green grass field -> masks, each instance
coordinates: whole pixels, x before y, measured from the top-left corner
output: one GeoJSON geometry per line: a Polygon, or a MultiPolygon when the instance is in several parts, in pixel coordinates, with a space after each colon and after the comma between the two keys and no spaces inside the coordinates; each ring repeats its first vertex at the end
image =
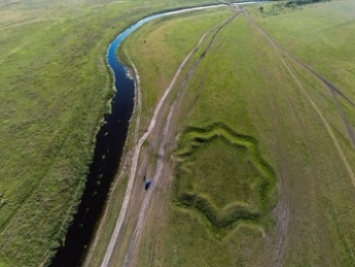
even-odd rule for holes
{"type": "MultiPolygon", "coordinates": [[[[223,10],[213,10],[193,12],[175,16],[171,19],[163,18],[149,23],[145,26],[137,30],[134,34],[124,41],[120,55],[124,59],[129,63],[127,56],[134,58],[134,62],[139,68],[140,77],[144,86],[142,93],[143,97],[142,102],[141,124],[139,128],[141,134],[144,131],[153,111],[153,107],[172,77],[181,62],[181,58],[185,56],[193,46],[195,46],[199,39],[208,29],[224,20],[233,13],[224,8],[223,10]],[[176,43],[179,47],[179,51],[170,45],[174,43],[175,34],[179,34],[180,43],[176,43]],[[164,30],[168,30],[166,37],[158,33],[164,30]],[[200,23],[201,19],[205,19],[205,25],[200,23]],[[159,58],[160,62],[151,60],[159,58]],[[142,52],[143,57],[135,57],[141,54],[142,52]],[[158,55],[165,55],[160,59],[158,55]],[[154,65],[144,64],[149,62],[154,65]],[[156,76],[158,81],[153,80],[156,76]],[[154,30],[152,36],[150,33],[154,30]],[[149,73],[147,70],[153,70],[149,73]],[[163,37],[166,42],[161,39],[163,37]]],[[[101,234],[97,240],[97,244],[92,248],[89,266],[100,266],[114,227],[119,212],[118,201],[112,199],[109,205],[106,217],[102,226],[101,234]]],[[[131,133],[128,138],[126,149],[128,155],[134,143],[134,135],[135,119],[131,125],[131,133]]],[[[123,194],[121,185],[118,183],[111,193],[111,197],[114,198],[123,194]]],[[[121,265],[122,255],[116,253],[114,257],[117,266],[121,265]]],[[[125,247],[129,240],[121,239],[120,243],[120,247],[125,247]]],[[[123,182],[129,174],[126,169],[122,178],[123,182]]],[[[153,165],[157,155],[153,155],[151,162],[153,165]]],[[[123,232],[129,232],[131,225],[129,225],[128,230],[123,232]]],[[[150,145],[146,141],[145,148],[150,145]]]]}
{"type": "Polygon", "coordinates": [[[17,1],[8,0],[0,2],[0,115],[0,266],[37,266],[47,263],[62,240],[80,199],[95,143],[95,136],[105,112],[109,112],[108,102],[113,93],[110,75],[105,62],[106,49],[111,40],[123,29],[138,19],[156,11],[207,2],[208,1],[143,1],[126,2],[112,1],[17,1]]]}
{"type": "MultiPolygon", "coordinates": [[[[355,126],[353,76],[355,51],[353,38],[355,6],[350,0],[342,0],[304,6],[275,15],[267,12],[271,4],[263,4],[264,12],[260,12],[259,6],[246,8],[251,16],[241,14],[223,28],[189,80],[174,121],[178,130],[172,196],[167,204],[168,220],[164,226],[155,231],[155,224],[149,225],[147,232],[159,234],[158,243],[150,242],[152,233],[143,239],[140,266],[350,266],[354,264],[355,187],[354,175],[355,155],[351,134],[355,126]],[[340,90],[333,92],[316,76],[316,72],[340,90]]],[[[188,39],[180,40],[176,30],[183,27],[168,21],[162,21],[157,25],[146,26],[127,42],[129,54],[139,69],[144,93],[145,111],[150,109],[160,91],[170,80],[175,67],[170,56],[177,56],[180,63],[187,52],[179,54],[182,49],[189,52],[188,42],[199,38],[191,34],[183,34],[188,39]],[[160,46],[159,53],[148,53],[160,46]]]]}
{"type": "MultiPolygon", "coordinates": [[[[148,235],[143,238],[138,266],[352,266],[355,261],[355,202],[355,157],[353,135],[355,124],[354,93],[355,49],[354,31],[355,5],[351,0],[342,0],[303,6],[277,13],[271,4],[246,8],[251,17],[241,14],[221,30],[189,79],[173,121],[177,147],[173,154],[173,185],[165,207],[168,212],[161,223],[152,222],[147,228],[148,235]],[[316,72],[330,82],[338,91],[332,91],[317,78],[316,72]]],[[[203,3],[208,1],[70,1],[21,1],[5,0],[0,3],[0,248],[0,267],[10,267],[47,265],[57,246],[63,242],[64,234],[80,198],[95,143],[95,136],[104,113],[109,111],[108,101],[113,94],[110,75],[105,62],[106,49],[110,41],[126,26],[146,15],[160,10],[203,3]]],[[[137,66],[143,83],[142,130],[143,132],[158,100],[182,60],[206,31],[232,15],[233,11],[223,8],[160,19],[141,28],[127,40],[121,52],[122,57],[129,55],[137,66]]],[[[103,235],[93,263],[99,265],[109,236],[108,232],[103,235]]],[[[210,35],[188,65],[184,73],[191,67],[211,39],[210,35]]],[[[124,187],[119,187],[114,210],[118,212],[124,187]]],[[[110,230],[117,217],[109,213],[110,230]]]]}
{"type": "Polygon", "coordinates": [[[142,90],[142,111],[143,123],[151,117],[155,105],[170,82],[182,60],[190,51],[202,36],[209,28],[222,21],[232,14],[224,9],[218,12],[215,9],[203,11],[194,11],[174,16],[175,20],[168,17],[158,19],[139,29],[128,38],[124,42],[120,49],[120,55],[129,66],[129,60],[125,59],[127,52],[137,66],[139,74],[144,85],[144,90],[142,90]],[[201,24],[200,20],[204,20],[204,24],[201,24]]]}

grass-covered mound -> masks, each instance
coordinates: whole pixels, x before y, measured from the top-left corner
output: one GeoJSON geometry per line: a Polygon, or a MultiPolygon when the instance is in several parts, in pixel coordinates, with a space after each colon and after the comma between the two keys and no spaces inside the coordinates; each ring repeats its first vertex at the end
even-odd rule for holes
{"type": "Polygon", "coordinates": [[[241,221],[259,222],[267,217],[273,204],[275,189],[275,175],[273,170],[262,157],[258,148],[258,142],[253,137],[236,133],[231,129],[222,124],[214,124],[204,129],[198,128],[189,128],[184,131],[180,139],[178,153],[177,151],[178,163],[176,169],[176,203],[180,206],[193,208],[202,213],[212,226],[214,231],[220,233],[225,233],[241,221]]]}

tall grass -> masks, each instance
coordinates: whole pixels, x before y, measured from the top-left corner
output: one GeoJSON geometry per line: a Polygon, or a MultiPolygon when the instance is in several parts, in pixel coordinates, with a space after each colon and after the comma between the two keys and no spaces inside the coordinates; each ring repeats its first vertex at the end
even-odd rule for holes
{"type": "Polygon", "coordinates": [[[95,137],[105,113],[110,112],[108,102],[113,94],[112,81],[105,60],[107,46],[118,33],[130,24],[151,13],[161,10],[200,3],[206,1],[180,1],[176,2],[154,1],[117,2],[113,1],[31,1],[7,1],[0,3],[0,115],[0,266],[35,266],[48,263],[55,250],[63,241],[66,230],[79,203],[95,144],[95,137]]]}

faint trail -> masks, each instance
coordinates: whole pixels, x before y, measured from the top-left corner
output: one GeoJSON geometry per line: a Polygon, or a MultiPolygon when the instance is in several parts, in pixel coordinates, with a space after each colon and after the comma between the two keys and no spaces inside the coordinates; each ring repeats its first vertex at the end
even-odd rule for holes
{"type": "Polygon", "coordinates": [[[339,89],[334,85],[332,84],[309,66],[301,61],[299,59],[292,55],[288,52],[281,48],[283,52],[300,65],[324,84],[327,89],[329,90],[332,95],[337,108],[340,115],[346,128],[349,137],[353,147],[355,147],[355,134],[341,106],[337,97],[338,95],[348,102],[351,106],[355,107],[355,103],[349,98],[339,89]]]}
{"type": "Polygon", "coordinates": [[[340,103],[337,97],[337,96],[336,92],[332,90],[331,92],[333,97],[338,111],[342,119],[351,142],[353,148],[355,148],[355,134],[346,116],[341,104],[340,103]]]}
{"type": "MultiPolygon", "coordinates": [[[[143,143],[150,134],[156,124],[157,118],[162,107],[167,97],[172,90],[174,85],[176,81],[186,64],[190,58],[198,49],[208,34],[208,32],[203,35],[194,49],[188,54],[180,65],[175,74],[170,84],[166,90],[157,105],[147,131],[144,134],[139,140],[136,146],[132,161],[132,165],[127,187],[121,209],[115,227],[114,231],[112,235],[102,263],[100,267],[105,267],[109,266],[109,262],[111,258],[115,244],[122,227],[122,225],[126,215],[131,194],[135,178],[138,162],[139,153],[143,143]]],[[[154,189],[154,182],[153,187],[154,189]]]]}
{"type": "Polygon", "coordinates": [[[339,143],[331,127],[321,111],[307,92],[299,80],[289,66],[280,53],[278,46],[275,43],[258,25],[254,23],[254,24],[266,38],[274,48],[278,55],[281,61],[288,71],[294,80],[301,91],[314,109],[316,111],[322,122],[333,142],[347,170],[352,182],[352,183],[355,188],[355,176],[351,167],[346,157],[343,152],[339,143]]]}
{"type": "MultiPolygon", "coordinates": [[[[353,147],[355,147],[355,134],[349,123],[349,122],[341,106],[337,97],[338,95],[340,96],[347,102],[352,106],[355,107],[355,103],[341,91],[341,90],[331,83],[308,65],[303,62],[278,45],[276,44],[286,55],[297,63],[301,66],[307,71],[314,76],[323,83],[325,87],[329,90],[332,95],[337,108],[340,115],[346,128],[349,137],[353,147]]],[[[264,34],[268,35],[271,40],[272,38],[264,31],[263,30],[264,34]]]]}
{"type": "MultiPolygon", "coordinates": [[[[250,23],[252,23],[264,36],[274,48],[280,60],[287,70],[295,82],[297,86],[316,112],[330,137],[348,173],[354,187],[355,187],[355,177],[352,169],[331,127],[321,111],[301,83],[295,74],[282,56],[280,51],[284,52],[287,56],[301,65],[323,82],[335,97],[336,92],[352,105],[354,103],[348,98],[337,88],[308,66],[290,54],[282,48],[262,29],[256,23],[249,15],[247,12],[244,12],[248,18],[250,23]]],[[[277,207],[276,211],[279,219],[277,226],[279,228],[277,232],[275,253],[270,264],[272,266],[283,266],[283,255],[285,246],[287,226],[280,224],[283,220],[288,220],[289,213],[286,201],[280,201],[281,202],[277,207]]],[[[350,137],[353,141],[352,131],[348,130],[350,137]]],[[[346,128],[349,126],[345,118],[343,117],[346,128]]],[[[335,104],[340,105],[337,99],[335,104]]]]}
{"type": "MultiPolygon", "coordinates": [[[[310,66],[303,62],[299,59],[286,50],[275,43],[276,46],[285,53],[288,57],[292,59],[300,65],[309,72],[318,78],[331,92],[335,92],[339,95],[351,105],[355,107],[355,102],[352,100],[340,89],[334,85],[312,68],[310,66]]],[[[269,35],[268,33],[261,29],[264,33],[266,35],[271,39],[272,39],[269,35]]]]}
{"type": "Polygon", "coordinates": [[[0,31],[23,26],[36,23],[45,22],[53,22],[57,21],[59,22],[61,20],[49,19],[39,18],[35,18],[30,20],[22,22],[9,25],[8,26],[0,27],[0,31]]]}
{"type": "Polygon", "coordinates": [[[162,171],[164,166],[164,159],[170,126],[173,114],[174,114],[176,106],[184,88],[186,85],[188,80],[197,68],[198,64],[205,56],[215,40],[220,31],[236,17],[239,13],[235,14],[218,25],[209,30],[202,38],[203,38],[212,31],[216,29],[216,31],[212,37],[210,41],[206,47],[190,68],[185,77],[179,89],[178,94],[175,100],[170,108],[166,121],[161,139],[162,140],[159,147],[159,156],[156,169],[153,175],[154,180],[145,198],[140,211],[138,221],[135,229],[127,252],[125,258],[123,266],[128,266],[131,262],[131,258],[135,253],[139,244],[139,240],[143,228],[144,220],[150,204],[154,190],[161,176],[162,171]]]}
{"type": "MultiPolygon", "coordinates": [[[[283,266],[283,261],[285,252],[286,240],[288,230],[289,220],[289,215],[288,192],[288,183],[287,179],[283,179],[283,177],[287,176],[289,171],[286,162],[287,160],[284,156],[279,159],[280,163],[279,165],[280,167],[280,179],[278,185],[278,191],[281,193],[277,204],[273,212],[276,219],[276,235],[273,244],[272,253],[269,259],[265,264],[266,266],[279,267],[283,266]]],[[[251,19],[246,12],[243,11],[247,18],[251,29],[256,29],[254,30],[259,31],[252,22],[251,19]]],[[[284,126],[278,115],[276,115],[274,119],[279,126],[285,131],[284,126]]],[[[285,152],[286,148],[284,142],[278,142],[278,149],[282,148],[285,152]]],[[[271,106],[274,114],[278,112],[272,101],[271,106]]],[[[253,31],[254,35],[256,33],[253,31]]]]}
{"type": "Polygon", "coordinates": [[[341,106],[337,97],[339,95],[347,102],[352,106],[355,107],[355,102],[348,97],[344,92],[329,81],[308,65],[286,50],[275,42],[273,38],[264,30],[248,15],[249,18],[255,27],[259,29],[268,40],[273,42],[274,47],[282,51],[287,56],[303,68],[312,75],[316,77],[320,81],[324,84],[325,87],[329,90],[332,95],[338,111],[340,116],[341,117],[353,147],[355,148],[355,134],[341,106]]]}

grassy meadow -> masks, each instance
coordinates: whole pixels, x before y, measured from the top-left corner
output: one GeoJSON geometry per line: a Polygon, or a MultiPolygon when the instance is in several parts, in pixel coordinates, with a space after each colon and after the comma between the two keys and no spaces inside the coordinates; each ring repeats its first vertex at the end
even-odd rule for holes
{"type": "MultiPolygon", "coordinates": [[[[120,56],[130,64],[128,57],[134,59],[134,64],[137,66],[142,84],[142,111],[140,115],[141,123],[139,130],[140,134],[144,132],[154,110],[154,106],[169,83],[182,60],[186,55],[197,43],[204,33],[233,14],[230,10],[225,8],[185,13],[167,18],[161,18],[153,21],[140,28],[124,41],[124,45],[121,47],[120,56]],[[174,42],[175,38],[179,38],[180,42],[174,42]],[[202,19],[206,22],[203,24],[199,23],[202,19]],[[178,45],[179,49],[173,46],[173,44],[178,45]]],[[[116,222],[119,211],[120,199],[114,200],[118,196],[123,196],[122,188],[119,183],[112,189],[111,198],[106,215],[103,221],[101,233],[96,243],[91,249],[90,261],[86,262],[85,266],[100,266],[106,249],[116,222]]],[[[126,247],[129,240],[122,238],[120,241],[119,251],[114,254],[116,266],[120,266],[123,259],[122,252],[126,247]]],[[[131,133],[128,137],[126,147],[126,151],[129,156],[130,148],[135,144],[134,135],[135,119],[131,125],[131,133]]],[[[124,227],[123,232],[128,235],[134,226],[130,225],[124,227]]],[[[122,178],[124,182],[128,177],[129,173],[127,169],[122,178]]],[[[156,154],[150,160],[152,165],[156,159],[156,154]]],[[[140,179],[137,179],[137,187],[141,188],[140,185],[140,179]]],[[[146,148],[150,146],[149,141],[143,146],[146,148]]],[[[151,232],[155,235],[157,229],[151,232]]],[[[137,116],[137,109],[133,117],[137,116]]],[[[135,197],[140,198],[137,194],[135,197]]]]}
{"type": "MultiPolygon", "coordinates": [[[[131,62],[125,57],[129,56],[137,67],[140,76],[141,82],[144,86],[142,93],[142,109],[143,129],[153,113],[154,108],[164,91],[168,86],[178,67],[181,63],[183,59],[192,49],[197,43],[204,33],[233,14],[231,11],[225,8],[200,11],[194,11],[167,17],[160,18],[149,23],[135,32],[130,37],[125,40],[120,48],[119,55],[128,66],[131,62]],[[205,24],[200,24],[202,19],[205,24]]],[[[196,54],[192,57],[196,58],[196,54]]]]}
{"type": "Polygon", "coordinates": [[[79,202],[95,143],[95,136],[105,113],[109,111],[108,101],[114,92],[109,71],[105,62],[106,50],[109,43],[121,30],[140,18],[159,10],[202,3],[207,1],[133,1],[47,1],[20,1],[4,0],[0,4],[0,163],[0,266],[10,267],[47,265],[56,248],[62,243],[66,229],[79,202]]]}
{"type": "MultiPolygon", "coordinates": [[[[174,118],[177,144],[174,154],[173,172],[174,180],[167,206],[168,214],[164,225],[151,221],[142,240],[139,266],[352,266],[354,262],[355,196],[355,153],[351,138],[355,125],[353,99],[355,43],[353,39],[355,4],[347,0],[308,5],[276,14],[268,12],[272,4],[263,4],[263,13],[258,6],[245,8],[251,16],[243,13],[222,29],[190,78],[174,118]],[[325,85],[315,73],[330,82],[339,91],[334,91],[325,85]]],[[[137,66],[141,77],[145,115],[151,110],[161,89],[168,84],[178,64],[174,61],[180,62],[199,38],[185,31],[184,25],[165,20],[144,27],[127,40],[125,48],[137,66]],[[183,38],[176,32],[180,30],[185,33],[183,38]]],[[[200,26],[207,22],[201,15],[200,26]]]]}

